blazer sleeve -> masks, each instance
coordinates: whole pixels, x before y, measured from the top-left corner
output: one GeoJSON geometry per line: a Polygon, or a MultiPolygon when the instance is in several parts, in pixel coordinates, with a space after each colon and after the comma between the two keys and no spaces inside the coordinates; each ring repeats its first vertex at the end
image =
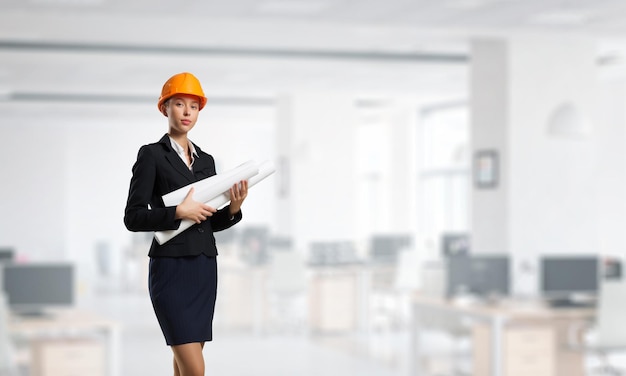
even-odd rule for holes
{"type": "Polygon", "coordinates": [[[231,220],[230,213],[230,204],[217,211],[214,215],[210,217],[211,225],[214,232],[221,231],[227,229],[231,227],[237,223],[242,220],[242,211],[237,212],[231,220]]]}
{"type": "Polygon", "coordinates": [[[155,184],[157,173],[156,160],[150,147],[145,145],[140,148],[137,159],[132,169],[132,175],[127,202],[125,210],[124,221],[126,228],[131,231],[158,231],[178,229],[181,220],[175,218],[176,206],[165,207],[160,196],[155,194],[155,184]]]}

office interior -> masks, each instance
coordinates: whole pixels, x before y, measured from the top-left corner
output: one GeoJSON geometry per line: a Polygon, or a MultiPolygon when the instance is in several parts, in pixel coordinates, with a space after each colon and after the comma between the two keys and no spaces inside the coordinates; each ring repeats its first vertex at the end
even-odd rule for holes
{"type": "Polygon", "coordinates": [[[623,271],[626,219],[626,7],[618,0],[546,0],[310,1],[150,2],[138,0],[6,1],[0,3],[0,125],[5,137],[0,149],[2,185],[0,228],[0,257],[3,296],[0,306],[0,375],[172,375],[172,358],[154,316],[147,291],[147,252],[153,233],[128,233],[122,221],[131,170],[140,145],[157,141],[168,129],[155,104],[163,82],[176,72],[191,71],[200,79],[209,100],[189,138],[215,157],[218,174],[250,160],[273,162],[277,172],[251,189],[243,208],[243,222],[217,235],[219,284],[213,341],[204,347],[207,375],[493,375],[596,375],[626,369],[623,271]]]}

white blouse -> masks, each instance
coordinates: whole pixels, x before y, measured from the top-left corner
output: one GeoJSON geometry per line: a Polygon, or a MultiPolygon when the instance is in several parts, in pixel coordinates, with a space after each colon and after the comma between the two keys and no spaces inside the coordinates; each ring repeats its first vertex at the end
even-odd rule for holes
{"type": "Polygon", "coordinates": [[[173,139],[169,136],[172,148],[176,151],[179,156],[188,167],[191,172],[194,161],[198,157],[199,157],[192,142],[188,140],[189,148],[191,152],[191,165],[189,162],[185,152],[185,149],[180,145],[173,139]]]}

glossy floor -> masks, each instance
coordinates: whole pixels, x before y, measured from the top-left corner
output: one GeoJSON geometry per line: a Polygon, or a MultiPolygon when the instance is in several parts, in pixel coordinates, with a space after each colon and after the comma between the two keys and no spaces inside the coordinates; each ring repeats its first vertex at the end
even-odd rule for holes
{"type": "MultiPolygon", "coordinates": [[[[405,355],[408,348],[408,332],[380,333],[368,335],[354,334],[311,335],[305,331],[279,328],[262,333],[242,330],[234,331],[222,327],[216,322],[213,342],[207,343],[204,350],[206,375],[257,376],[357,375],[364,376],[395,376],[408,374],[405,355]]],[[[101,295],[95,300],[84,303],[86,308],[90,307],[122,324],[122,329],[120,349],[122,375],[172,375],[172,356],[170,348],[166,346],[146,295],[138,293],[101,295]]]]}

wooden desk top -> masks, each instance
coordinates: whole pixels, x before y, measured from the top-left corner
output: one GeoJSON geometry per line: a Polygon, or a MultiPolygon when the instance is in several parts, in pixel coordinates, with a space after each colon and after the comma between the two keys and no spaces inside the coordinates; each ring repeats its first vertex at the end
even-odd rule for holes
{"type": "Polygon", "coordinates": [[[52,310],[48,313],[42,316],[22,316],[14,314],[10,315],[8,322],[9,329],[14,333],[24,333],[41,331],[68,330],[81,330],[99,328],[109,330],[117,328],[119,324],[115,321],[100,315],[94,312],[74,309],[62,309],[58,310],[52,310]]]}
{"type": "Polygon", "coordinates": [[[551,320],[570,319],[592,319],[595,315],[596,309],[587,307],[581,308],[553,308],[540,301],[526,301],[511,299],[503,300],[491,304],[479,301],[473,302],[465,302],[446,299],[439,297],[426,296],[418,294],[413,297],[413,302],[418,308],[435,309],[489,319],[497,317],[502,317],[506,319],[546,319],[551,320]]]}

